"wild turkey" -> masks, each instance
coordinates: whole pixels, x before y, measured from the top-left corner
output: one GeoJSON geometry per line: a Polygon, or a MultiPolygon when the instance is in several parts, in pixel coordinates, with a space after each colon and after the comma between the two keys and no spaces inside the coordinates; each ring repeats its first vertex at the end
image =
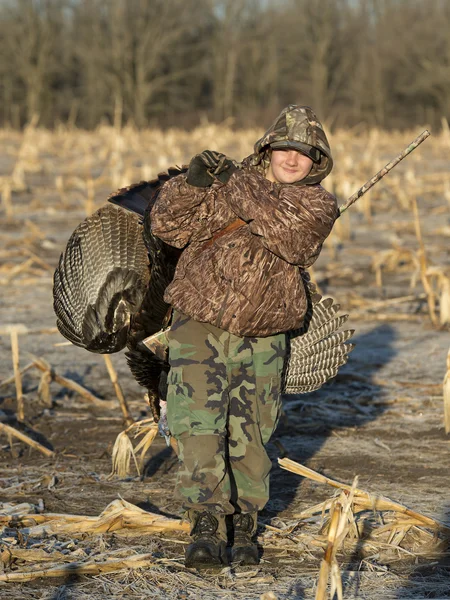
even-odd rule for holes
{"type": "Polygon", "coordinates": [[[129,331],[131,315],[138,311],[148,290],[149,278],[148,259],[141,232],[142,227],[137,216],[107,204],[80,224],[71,236],[54,275],[54,307],[59,331],[73,343],[92,352],[111,353],[124,349],[129,331]]]}
{"type": "MultiPolygon", "coordinates": [[[[73,233],[60,259],[54,278],[54,307],[59,331],[70,341],[92,352],[105,353],[117,352],[127,346],[126,356],[130,368],[138,383],[148,390],[149,400],[155,420],[159,420],[159,398],[165,399],[164,376],[169,370],[168,362],[158,357],[145,346],[143,340],[162,329],[170,308],[163,300],[164,290],[172,279],[181,250],[171,247],[152,235],[148,217],[163,183],[174,176],[186,171],[185,167],[171,169],[153,181],[140,183],[120,190],[108,198],[110,202],[80,224],[73,233]]],[[[346,342],[354,332],[339,330],[348,316],[335,317],[340,306],[329,299],[323,300],[316,291],[307,273],[303,271],[302,275],[308,296],[309,304],[303,327],[290,333],[290,353],[285,372],[284,392],[289,394],[310,392],[317,389],[337,373],[338,368],[347,361],[347,354],[354,347],[346,342]]]]}
{"type": "Polygon", "coordinates": [[[181,251],[171,247],[152,235],[147,217],[164,182],[186,170],[185,168],[172,168],[154,180],[133,185],[118,191],[107,198],[110,203],[102,207],[78,226],[71,236],[54,275],[54,308],[57,318],[57,326],[62,335],[74,343],[92,352],[103,353],[117,352],[127,347],[126,357],[130,368],[138,383],[147,389],[149,402],[154,416],[158,421],[161,374],[169,370],[168,362],[158,359],[141,341],[161,329],[170,307],[163,300],[164,289],[171,281],[181,251]]]}

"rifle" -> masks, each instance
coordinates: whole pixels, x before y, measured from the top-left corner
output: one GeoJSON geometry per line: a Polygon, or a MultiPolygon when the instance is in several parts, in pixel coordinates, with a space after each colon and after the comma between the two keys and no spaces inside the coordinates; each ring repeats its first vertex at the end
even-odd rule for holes
{"type": "MultiPolygon", "coordinates": [[[[369,180],[348,199],[344,204],[339,207],[339,217],[344,212],[370,189],[374,185],[379,181],[403,159],[422,143],[430,134],[429,130],[425,130],[409,145],[369,180]]],[[[161,359],[164,360],[166,351],[168,346],[166,335],[168,327],[142,340],[143,344],[161,359]]],[[[207,241],[204,245],[205,248],[211,245],[216,238],[221,236],[228,232],[246,224],[242,219],[238,218],[222,230],[215,234],[212,239],[207,241]]],[[[126,208],[131,208],[127,205],[126,208]]]]}
{"type": "MultiPolygon", "coordinates": [[[[431,135],[428,130],[424,130],[418,137],[401,152],[379,171],[349,198],[344,204],[339,207],[339,216],[341,216],[345,211],[368,191],[401,161],[423,142],[427,137],[431,135]]],[[[205,244],[205,247],[211,245],[217,235],[223,235],[229,231],[246,224],[246,222],[239,218],[238,218],[230,224],[205,244]]]]}
{"type": "Polygon", "coordinates": [[[369,180],[346,201],[343,205],[339,207],[340,216],[353,204],[361,197],[374,185],[379,181],[402,160],[423,142],[430,134],[429,130],[425,130],[409,145],[369,180]]]}

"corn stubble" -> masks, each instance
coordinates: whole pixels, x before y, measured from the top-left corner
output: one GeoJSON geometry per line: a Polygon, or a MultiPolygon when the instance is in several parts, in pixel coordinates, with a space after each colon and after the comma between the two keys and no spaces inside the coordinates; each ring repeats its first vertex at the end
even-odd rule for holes
{"type": "MultiPolygon", "coordinates": [[[[290,549],[297,546],[299,551],[323,553],[316,588],[316,600],[336,597],[343,598],[343,586],[340,566],[337,560],[343,561],[357,550],[360,559],[367,560],[371,557],[384,555],[391,563],[400,560],[406,556],[432,559],[441,556],[450,541],[450,527],[388,498],[359,489],[357,477],[351,485],[340,483],[289,459],[278,459],[282,468],[322,484],[333,486],[339,493],[293,517],[289,525],[281,528],[262,523],[262,544],[269,546],[290,549]]],[[[95,575],[113,571],[156,567],[166,561],[157,560],[153,554],[133,555],[120,559],[110,556],[98,556],[95,561],[85,560],[65,565],[68,559],[54,551],[43,551],[49,537],[78,539],[112,533],[122,537],[138,539],[160,533],[182,535],[186,544],[189,523],[148,512],[122,499],[117,499],[110,503],[98,517],[79,515],[46,513],[36,514],[30,504],[0,504],[0,529],[16,527],[22,539],[29,538],[35,540],[33,547],[24,549],[9,543],[2,551],[1,558],[5,566],[17,559],[30,565],[27,570],[0,573],[0,582],[29,581],[41,577],[58,577],[72,572],[95,575]],[[50,564],[46,569],[40,568],[43,562],[50,564]],[[37,542],[40,538],[42,549],[37,542]]]]}
{"type": "MultiPolygon", "coordinates": [[[[225,126],[206,124],[189,132],[175,129],[138,131],[130,126],[99,126],[93,133],[62,126],[54,131],[41,130],[35,117],[22,133],[10,130],[0,130],[0,141],[13,162],[9,174],[0,177],[0,220],[5,225],[20,226],[14,245],[0,249],[0,288],[13,284],[26,290],[49,280],[53,267],[40,258],[35,247],[49,242],[39,224],[28,218],[24,220],[22,194],[33,192],[27,199],[28,211],[81,212],[88,216],[101,206],[111,191],[141,180],[148,180],[171,165],[186,163],[192,155],[209,147],[239,158],[250,154],[253,142],[263,133],[257,129],[237,132],[225,126]],[[46,183],[37,188],[36,177],[47,174],[46,183]]],[[[448,214],[450,203],[450,171],[427,170],[422,167],[425,156],[429,163],[448,154],[449,132],[446,120],[442,129],[367,194],[338,220],[326,244],[331,256],[325,272],[327,279],[344,275],[357,283],[358,267],[347,269],[339,260],[341,253],[351,253],[359,222],[370,224],[380,237],[375,246],[357,250],[371,259],[373,284],[381,291],[390,277],[408,277],[410,293],[401,297],[375,300],[353,293],[348,300],[354,319],[428,321],[436,329],[450,327],[450,263],[435,240],[448,240],[450,229],[443,221],[431,240],[423,219],[425,210],[438,218],[448,214]],[[426,313],[421,307],[426,302],[426,313]]],[[[279,465],[300,475],[335,488],[338,494],[295,515],[295,522],[281,529],[263,523],[263,544],[290,549],[294,543],[305,552],[315,552],[323,555],[316,590],[317,600],[336,595],[341,599],[344,593],[339,564],[357,545],[364,556],[385,555],[393,559],[439,556],[449,537],[449,527],[389,499],[358,489],[356,479],[352,486],[338,483],[284,458],[279,465]]],[[[146,512],[123,500],[115,500],[97,517],[56,514],[35,514],[31,505],[0,505],[0,528],[15,527],[24,534],[41,539],[44,548],[48,536],[97,536],[111,532],[129,537],[168,531],[184,537],[188,524],[146,512]]],[[[375,129],[358,135],[348,131],[337,131],[330,136],[336,168],[323,185],[338,197],[340,205],[412,138],[411,132],[387,134],[375,129]]],[[[95,574],[137,569],[158,570],[164,563],[149,553],[117,558],[107,553],[69,565],[59,552],[34,548],[21,548],[11,542],[0,554],[5,567],[0,581],[29,581],[38,577],[58,577],[72,573],[95,574]],[[8,571],[8,565],[18,558],[27,564],[27,570],[8,571]]],[[[10,337],[14,373],[0,385],[16,384],[18,421],[26,417],[21,378],[26,371],[40,374],[38,393],[43,405],[51,406],[51,382],[67,387],[89,404],[117,410],[117,401],[103,401],[75,382],[58,374],[46,360],[35,357],[20,369],[19,345],[26,348],[27,328],[18,322],[13,329],[0,323],[0,332],[10,337]]],[[[133,470],[143,473],[145,458],[157,434],[157,426],[151,418],[134,424],[113,366],[106,359],[105,363],[125,419],[131,424],[115,441],[111,477],[128,477],[133,470]]],[[[9,425],[1,424],[0,431],[12,444],[12,437],[49,457],[54,453],[9,425]]],[[[443,386],[446,433],[450,433],[450,349],[443,386]]],[[[322,273],[314,273],[320,283],[322,273]]],[[[264,596],[276,598],[271,591],[264,596]]]]}
{"type": "MultiPolygon", "coordinates": [[[[0,131],[0,141],[7,143],[14,160],[11,174],[0,178],[3,218],[12,223],[16,217],[15,196],[26,190],[32,191],[32,174],[51,172],[55,174],[49,185],[29,204],[32,209],[75,210],[83,208],[87,216],[101,206],[110,191],[154,176],[171,165],[186,163],[193,154],[210,147],[240,158],[250,153],[254,141],[262,132],[255,129],[236,132],[225,126],[207,124],[190,132],[174,129],[163,131],[157,129],[138,131],[131,126],[117,127],[100,126],[93,133],[62,126],[52,132],[39,128],[35,117],[22,134],[9,130],[0,131]]],[[[410,270],[412,288],[419,279],[426,294],[430,320],[436,327],[450,325],[450,272],[448,264],[433,264],[423,242],[420,213],[423,208],[423,198],[441,198],[441,206],[434,208],[445,213],[450,205],[450,176],[448,172],[424,172],[417,168],[426,157],[439,157],[448,148],[447,131],[444,127],[436,134],[357,202],[350,210],[368,223],[377,225],[377,217],[395,210],[403,214],[414,230],[417,240],[416,248],[406,247],[400,239],[393,239],[391,250],[373,250],[373,267],[376,285],[381,288],[383,272],[396,274],[410,270]]],[[[330,136],[334,150],[335,170],[324,182],[325,187],[337,195],[341,204],[381,167],[387,156],[393,156],[410,141],[411,133],[387,133],[374,129],[355,138],[352,133],[341,130],[330,136]],[[356,143],[363,152],[351,153],[356,143]]],[[[351,253],[351,240],[355,233],[355,219],[345,213],[336,223],[333,234],[326,243],[334,254],[339,244],[351,253]]],[[[23,275],[35,275],[33,262],[27,261],[20,264],[7,263],[0,267],[0,282],[2,273],[6,274],[5,285],[10,277],[31,282],[23,275]]]]}

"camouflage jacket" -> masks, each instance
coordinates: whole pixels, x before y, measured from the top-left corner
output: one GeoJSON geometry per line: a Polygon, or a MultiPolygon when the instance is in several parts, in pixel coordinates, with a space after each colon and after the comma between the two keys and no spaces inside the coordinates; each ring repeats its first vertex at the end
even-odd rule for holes
{"type": "Polygon", "coordinates": [[[210,188],[198,188],[187,184],[185,175],[180,175],[165,183],[151,213],[151,226],[154,234],[167,243],[178,248],[185,248],[179,260],[173,281],[166,289],[164,300],[195,320],[209,323],[239,336],[263,337],[297,328],[301,325],[307,306],[307,300],[299,269],[307,268],[318,258],[324,240],[329,234],[338,215],[336,199],[319,185],[290,185],[273,183],[266,179],[260,169],[247,160],[242,169],[234,173],[226,185],[216,181],[210,188]],[[208,242],[218,232],[237,219],[241,218],[246,224],[208,242]]]}

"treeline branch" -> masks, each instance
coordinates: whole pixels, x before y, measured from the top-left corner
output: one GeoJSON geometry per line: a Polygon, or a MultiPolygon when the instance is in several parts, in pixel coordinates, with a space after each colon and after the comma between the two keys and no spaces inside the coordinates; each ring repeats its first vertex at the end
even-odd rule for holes
{"type": "Polygon", "coordinates": [[[119,127],[126,122],[138,126],[194,126],[204,118],[217,122],[232,117],[238,126],[266,123],[282,106],[293,102],[312,105],[329,127],[372,126],[387,128],[409,128],[416,125],[440,125],[442,117],[450,118],[450,45],[447,38],[450,27],[450,2],[443,0],[330,0],[286,0],[272,3],[253,0],[10,0],[0,3],[1,60],[0,65],[0,126],[21,127],[38,115],[42,126],[52,127],[62,123],[90,129],[106,121],[119,127]]]}

